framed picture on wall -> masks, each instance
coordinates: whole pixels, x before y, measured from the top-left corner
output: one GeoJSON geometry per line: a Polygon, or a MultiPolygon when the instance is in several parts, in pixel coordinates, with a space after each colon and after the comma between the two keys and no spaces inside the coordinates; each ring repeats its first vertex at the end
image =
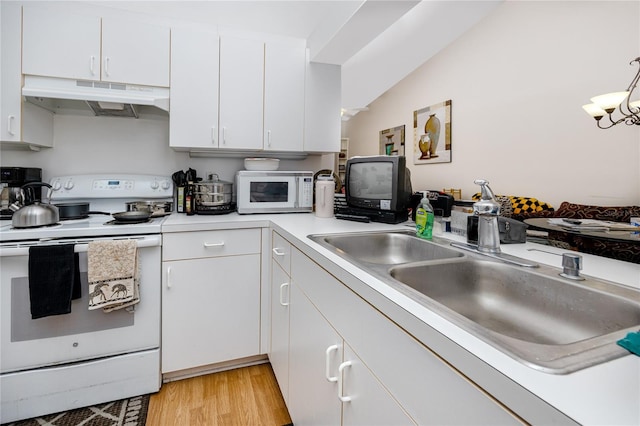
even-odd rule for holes
{"type": "Polygon", "coordinates": [[[414,131],[413,154],[414,164],[425,164],[444,163],[452,161],[451,138],[451,99],[437,104],[414,111],[414,131]]]}
{"type": "Polygon", "coordinates": [[[405,125],[402,125],[380,131],[379,140],[379,155],[396,155],[405,156],[405,125]]]}

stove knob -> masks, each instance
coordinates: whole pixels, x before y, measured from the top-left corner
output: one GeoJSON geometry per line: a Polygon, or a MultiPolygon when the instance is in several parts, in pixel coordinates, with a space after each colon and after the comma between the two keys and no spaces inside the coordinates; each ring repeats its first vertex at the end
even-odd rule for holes
{"type": "Polygon", "coordinates": [[[75,186],[72,180],[68,180],[64,185],[64,189],[69,190],[71,190],[75,186]]]}
{"type": "Polygon", "coordinates": [[[167,190],[169,189],[171,185],[169,181],[168,180],[164,180],[161,185],[161,187],[163,190],[167,190]]]}
{"type": "Polygon", "coordinates": [[[155,179],[151,184],[151,188],[155,190],[156,189],[158,189],[159,185],[157,181],[155,179]]]}
{"type": "Polygon", "coordinates": [[[53,190],[56,191],[60,190],[62,186],[59,180],[57,180],[53,182],[52,187],[53,190]]]}

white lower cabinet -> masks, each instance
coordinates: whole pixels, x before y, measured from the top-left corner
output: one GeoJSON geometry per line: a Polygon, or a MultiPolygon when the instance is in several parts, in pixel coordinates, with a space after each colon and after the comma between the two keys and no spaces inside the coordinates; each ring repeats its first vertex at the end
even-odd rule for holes
{"type": "Polygon", "coordinates": [[[522,424],[521,420],[501,404],[378,311],[292,245],[289,304],[288,407],[294,424],[343,425],[393,425],[414,424],[435,425],[462,424],[485,425],[509,425],[522,424]]]}
{"type": "Polygon", "coordinates": [[[260,229],[170,233],[164,235],[163,249],[162,334],[162,373],[168,373],[256,355],[260,353],[260,299],[261,233],[260,229]]]}
{"type": "Polygon", "coordinates": [[[289,411],[294,424],[307,425],[341,425],[341,403],[338,398],[338,391],[337,380],[326,379],[336,376],[338,367],[342,363],[343,342],[341,337],[322,316],[295,283],[291,286],[290,319],[289,376],[289,411]]]}
{"type": "Polygon", "coordinates": [[[316,308],[295,283],[291,287],[291,333],[289,385],[289,412],[295,424],[312,425],[406,425],[415,424],[362,361],[316,308]]]}
{"type": "Polygon", "coordinates": [[[285,402],[288,403],[288,390],[289,382],[288,378],[289,354],[289,300],[290,278],[275,260],[272,260],[271,281],[271,337],[269,358],[285,402]]]}

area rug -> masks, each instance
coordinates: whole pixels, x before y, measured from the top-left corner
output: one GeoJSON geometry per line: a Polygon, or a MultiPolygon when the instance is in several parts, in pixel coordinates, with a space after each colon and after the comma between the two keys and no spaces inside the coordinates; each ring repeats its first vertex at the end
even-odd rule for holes
{"type": "Polygon", "coordinates": [[[10,423],[1,426],[145,426],[149,403],[150,395],[143,395],[117,401],[115,401],[44,416],[10,423]]]}

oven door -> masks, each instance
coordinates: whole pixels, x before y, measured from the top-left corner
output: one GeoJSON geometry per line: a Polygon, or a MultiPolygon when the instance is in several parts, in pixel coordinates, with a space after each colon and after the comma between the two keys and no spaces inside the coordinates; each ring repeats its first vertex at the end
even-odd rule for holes
{"type": "Polygon", "coordinates": [[[70,314],[31,319],[30,307],[28,271],[28,247],[39,242],[5,243],[0,246],[0,313],[1,347],[0,372],[4,373],[68,363],[160,347],[161,240],[161,235],[145,235],[140,236],[55,240],[60,244],[75,244],[75,251],[79,253],[82,288],[82,298],[73,301],[70,314]],[[122,309],[106,313],[101,310],[88,310],[87,258],[86,251],[90,240],[128,238],[137,240],[140,287],[140,302],[130,310],[122,309]]]}

